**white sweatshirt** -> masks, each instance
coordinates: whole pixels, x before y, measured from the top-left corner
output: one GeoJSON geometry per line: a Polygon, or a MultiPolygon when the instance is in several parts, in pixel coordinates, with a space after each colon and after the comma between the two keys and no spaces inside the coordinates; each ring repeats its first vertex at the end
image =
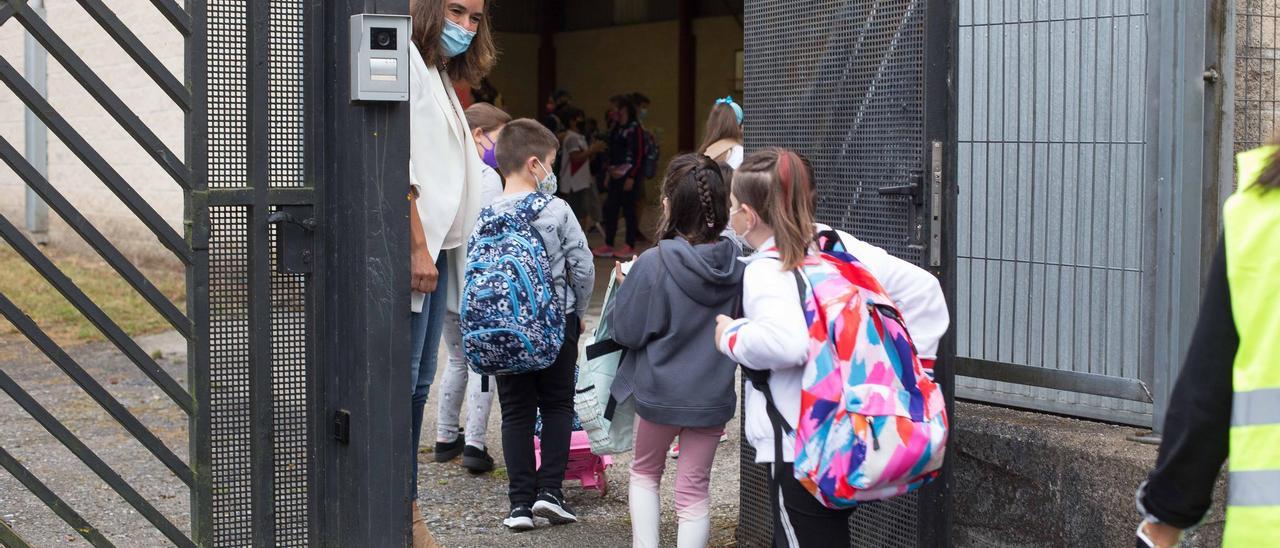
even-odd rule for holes
{"type": "MultiPolygon", "coordinates": [[[[744,276],[743,299],[744,318],[733,321],[718,342],[719,350],[749,369],[770,371],[769,386],[778,410],[794,431],[798,421],[804,366],[808,356],[808,329],[800,302],[796,279],[792,271],[782,269],[775,251],[762,251],[742,260],[748,263],[744,276]]],[[[939,340],[950,324],[947,307],[937,280],[926,271],[890,255],[881,249],[861,241],[846,233],[840,233],[844,246],[870,269],[898,305],[922,359],[933,359],[939,340]]],[[[774,461],[773,427],[767,414],[765,396],[749,382],[745,397],[744,437],[756,449],[756,463],[770,463],[774,461]]],[[[784,462],[794,462],[794,435],[785,435],[782,447],[784,462]]],[[[775,242],[771,239],[760,247],[766,250],[775,248],[775,242]]]]}

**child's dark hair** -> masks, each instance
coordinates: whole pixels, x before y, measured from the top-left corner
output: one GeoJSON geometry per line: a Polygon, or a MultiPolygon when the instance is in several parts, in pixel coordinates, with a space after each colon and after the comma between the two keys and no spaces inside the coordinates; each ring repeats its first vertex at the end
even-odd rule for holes
{"type": "Polygon", "coordinates": [[[614,106],[627,112],[629,122],[637,120],[637,108],[631,96],[629,95],[616,95],[608,99],[614,106]]]}
{"type": "Polygon", "coordinates": [[[670,239],[683,235],[692,245],[715,242],[727,226],[729,214],[729,190],[719,165],[702,154],[691,153],[678,156],[670,162],[662,187],[662,196],[668,203],[658,228],[662,239],[670,239]]]}
{"type": "MultiPolygon", "coordinates": [[[[521,118],[507,124],[497,140],[495,153],[502,175],[509,177],[521,170],[530,157],[535,157],[541,160],[548,154],[558,150],[559,142],[555,135],[539,122],[526,118],[521,118]]],[[[547,169],[552,169],[548,164],[547,169]]]]}
{"type": "Polygon", "coordinates": [[[784,269],[790,270],[800,267],[813,242],[814,219],[813,206],[813,185],[803,161],[796,153],[784,148],[769,147],[747,156],[734,175],[732,193],[739,204],[751,207],[763,221],[773,228],[775,240],[784,269]]]}

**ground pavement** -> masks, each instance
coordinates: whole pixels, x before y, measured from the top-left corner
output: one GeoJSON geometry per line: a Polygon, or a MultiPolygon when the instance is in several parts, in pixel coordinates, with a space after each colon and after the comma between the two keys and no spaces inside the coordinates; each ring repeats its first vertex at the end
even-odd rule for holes
{"type": "MultiPolygon", "coordinates": [[[[630,455],[618,456],[608,471],[609,489],[607,496],[566,483],[566,497],[580,514],[580,524],[550,527],[542,520],[538,529],[516,535],[499,524],[507,511],[506,484],[500,440],[500,415],[496,401],[490,417],[490,450],[499,465],[497,472],[474,478],[456,461],[437,465],[429,452],[434,444],[436,404],[433,396],[427,407],[419,480],[423,507],[430,527],[445,547],[537,546],[542,548],[628,546],[631,539],[626,497],[630,455]]],[[[14,378],[181,530],[190,531],[188,489],[25,339],[11,337],[0,340],[0,369],[14,378]]],[[[166,540],[12,400],[0,392],[0,444],[118,546],[166,546],[166,540]]],[[[183,460],[187,457],[186,416],[108,342],[69,348],[67,352],[183,460]]],[[[7,473],[0,471],[0,517],[36,546],[88,544],[7,473]]],[[[730,441],[720,446],[712,476],[712,547],[732,544],[738,504],[738,423],[729,424],[730,441]]],[[[186,385],[186,343],[175,332],[138,338],[140,345],[181,384],[186,385]]],[[[663,545],[674,545],[674,465],[664,478],[663,545]]],[[[601,289],[587,321],[589,333],[597,321],[601,289]]],[[[598,260],[601,288],[613,261],[598,260]]]]}

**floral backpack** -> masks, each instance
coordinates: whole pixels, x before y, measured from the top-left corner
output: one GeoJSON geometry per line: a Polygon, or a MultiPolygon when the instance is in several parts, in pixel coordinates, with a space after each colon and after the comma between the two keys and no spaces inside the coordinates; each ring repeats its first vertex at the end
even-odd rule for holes
{"type": "MultiPolygon", "coordinates": [[[[828,232],[818,235],[822,253],[808,258],[796,274],[809,331],[809,351],[803,377],[799,419],[795,434],[794,476],[824,505],[833,509],[851,508],[861,502],[882,500],[913,491],[937,476],[943,462],[948,431],[944,394],[922,366],[897,306],[863,264],[845,251],[837,233],[828,232]]],[[[775,448],[781,460],[781,431],[792,432],[765,390],[769,411],[775,429],[775,448]]]]}

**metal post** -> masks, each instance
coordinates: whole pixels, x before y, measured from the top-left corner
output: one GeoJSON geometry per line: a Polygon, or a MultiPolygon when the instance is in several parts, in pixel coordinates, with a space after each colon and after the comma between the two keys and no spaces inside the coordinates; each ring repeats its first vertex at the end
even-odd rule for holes
{"type": "MultiPolygon", "coordinates": [[[[25,157],[40,174],[47,179],[48,175],[47,129],[30,108],[26,108],[24,118],[25,157]]],[[[24,76],[42,97],[47,97],[47,53],[30,32],[25,32],[24,37],[24,76]]],[[[35,243],[43,245],[49,242],[48,206],[28,185],[25,195],[25,227],[35,243]]],[[[31,0],[28,4],[31,9],[41,17],[45,16],[44,0],[31,0]]]]}

